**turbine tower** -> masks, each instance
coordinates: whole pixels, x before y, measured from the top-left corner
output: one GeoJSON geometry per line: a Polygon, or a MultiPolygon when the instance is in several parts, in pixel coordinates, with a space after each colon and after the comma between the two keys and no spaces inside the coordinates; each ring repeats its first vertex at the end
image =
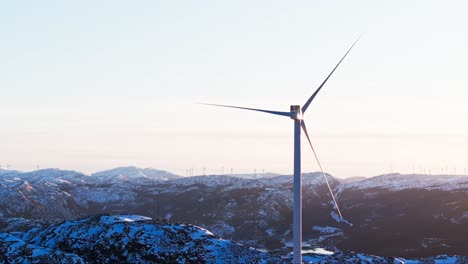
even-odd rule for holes
{"type": "Polygon", "coordinates": [[[309,98],[303,106],[297,105],[290,105],[290,112],[285,112],[261,109],[219,104],[203,104],[206,105],[255,111],[276,115],[288,117],[294,121],[294,186],[293,190],[294,196],[293,229],[293,264],[302,263],[302,255],[301,251],[302,247],[302,186],[301,163],[301,129],[302,129],[306,137],[320,168],[322,174],[327,184],[337,210],[342,220],[342,215],[327,179],[324,173],[308,134],[303,115],[307,110],[309,106],[319,92],[334,72],[352,49],[359,39],[354,42],[341,59],[321,84],[309,98]]]}

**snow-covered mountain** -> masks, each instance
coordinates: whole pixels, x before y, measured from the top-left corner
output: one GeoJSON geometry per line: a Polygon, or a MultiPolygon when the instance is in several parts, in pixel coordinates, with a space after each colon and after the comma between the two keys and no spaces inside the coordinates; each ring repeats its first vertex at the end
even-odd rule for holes
{"type": "MultiPolygon", "coordinates": [[[[262,264],[291,263],[292,259],[291,254],[279,255],[262,251],[227,240],[221,239],[206,229],[188,224],[165,220],[153,220],[147,217],[136,215],[98,215],[51,225],[47,227],[36,227],[27,231],[19,232],[0,233],[0,263],[74,263],[78,264],[85,263],[257,263],[262,264]]],[[[430,263],[466,263],[468,258],[460,256],[440,256],[424,259],[407,259],[392,257],[380,257],[350,252],[333,252],[317,249],[304,252],[303,263],[339,263],[343,264],[352,263],[413,263],[417,264],[430,263]]]]}
{"type": "Polygon", "coordinates": [[[396,191],[407,189],[443,190],[451,191],[452,190],[461,190],[468,189],[468,177],[463,175],[423,175],[413,174],[407,175],[395,173],[393,174],[387,174],[374,177],[367,179],[363,179],[355,181],[347,181],[343,187],[349,189],[354,188],[362,190],[364,189],[377,188],[386,189],[396,191]]]}
{"type": "Polygon", "coordinates": [[[13,170],[9,170],[0,168],[0,176],[7,175],[11,175],[21,173],[20,171],[13,170]]]}
{"type": "Polygon", "coordinates": [[[118,178],[125,180],[142,178],[152,180],[156,180],[165,181],[180,178],[180,176],[171,173],[166,171],[149,168],[139,168],[132,166],[127,167],[120,167],[108,170],[97,172],[90,175],[95,178],[99,178],[99,180],[110,180],[118,178]]]}
{"type": "MultiPolygon", "coordinates": [[[[126,167],[93,174],[89,176],[78,172],[49,169],[26,173],[16,172],[0,174],[0,215],[5,218],[20,217],[54,223],[102,213],[147,215],[155,219],[159,217],[191,223],[208,229],[218,236],[258,248],[264,248],[285,253],[289,250],[287,246],[292,239],[292,192],[293,180],[291,175],[252,179],[216,175],[189,177],[179,177],[163,171],[126,167]]],[[[333,250],[346,250],[388,256],[416,257],[443,254],[468,255],[465,238],[468,234],[468,177],[462,176],[407,175],[393,174],[344,182],[327,175],[330,182],[337,195],[345,220],[341,221],[334,210],[328,190],[320,173],[305,173],[303,177],[303,239],[311,247],[322,247],[333,250]]],[[[21,226],[21,221],[11,222],[7,226],[21,226]]]]}
{"type": "Polygon", "coordinates": [[[6,233],[0,234],[0,241],[2,245],[0,252],[0,262],[8,263],[166,263],[283,263],[282,258],[240,245],[228,240],[219,239],[206,229],[186,224],[169,221],[153,221],[149,218],[136,215],[100,215],[72,221],[67,221],[41,229],[33,229],[27,232],[6,233]]]}

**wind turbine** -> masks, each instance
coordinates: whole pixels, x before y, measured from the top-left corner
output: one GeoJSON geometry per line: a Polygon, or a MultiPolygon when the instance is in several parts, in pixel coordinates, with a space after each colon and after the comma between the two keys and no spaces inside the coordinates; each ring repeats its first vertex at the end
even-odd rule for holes
{"type": "Polygon", "coordinates": [[[293,230],[293,263],[302,263],[302,255],[301,251],[302,247],[302,186],[301,163],[301,149],[300,145],[301,139],[301,128],[302,128],[320,168],[322,174],[327,184],[337,210],[342,220],[342,215],[327,179],[323,171],[322,167],[309,137],[303,115],[307,110],[312,101],[338,67],[355,45],[359,39],[358,38],[351,46],[326,78],[316,90],[308,99],[302,107],[299,105],[290,105],[290,112],[285,112],[261,109],[219,104],[209,104],[203,103],[206,105],[254,111],[262,112],[270,114],[288,117],[294,120],[294,186],[293,190],[294,194],[293,230]]]}

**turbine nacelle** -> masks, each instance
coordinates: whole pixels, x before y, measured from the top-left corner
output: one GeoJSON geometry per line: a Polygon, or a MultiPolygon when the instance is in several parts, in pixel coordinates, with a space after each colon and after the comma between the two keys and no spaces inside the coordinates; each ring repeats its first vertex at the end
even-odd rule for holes
{"type": "Polygon", "coordinates": [[[302,120],[303,118],[302,114],[301,107],[300,105],[291,105],[290,108],[290,117],[295,120],[302,120]]]}

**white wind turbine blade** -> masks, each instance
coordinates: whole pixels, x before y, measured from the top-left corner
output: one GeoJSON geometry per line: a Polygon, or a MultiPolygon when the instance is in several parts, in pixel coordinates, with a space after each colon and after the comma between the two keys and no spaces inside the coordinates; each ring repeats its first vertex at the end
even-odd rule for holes
{"type": "Polygon", "coordinates": [[[291,117],[291,113],[289,112],[285,112],[269,110],[252,108],[243,107],[227,105],[215,104],[204,103],[200,103],[200,104],[212,106],[222,107],[239,109],[246,110],[254,111],[263,112],[276,115],[291,117]]]}
{"type": "Polygon", "coordinates": [[[310,104],[321,89],[331,76],[338,67],[348,54],[358,41],[360,39],[358,38],[352,45],[341,59],[338,63],[333,69],[327,77],[312,95],[307,101],[302,108],[302,113],[305,113],[310,104]]]}
{"type": "Polygon", "coordinates": [[[334,203],[338,212],[340,216],[341,220],[343,220],[343,217],[340,209],[337,202],[334,194],[331,188],[328,180],[324,172],[320,162],[314,148],[312,144],[309,136],[307,130],[304,120],[302,120],[301,125],[302,128],[312,150],[316,160],[318,164],[322,175],[325,180],[334,203]]]}

